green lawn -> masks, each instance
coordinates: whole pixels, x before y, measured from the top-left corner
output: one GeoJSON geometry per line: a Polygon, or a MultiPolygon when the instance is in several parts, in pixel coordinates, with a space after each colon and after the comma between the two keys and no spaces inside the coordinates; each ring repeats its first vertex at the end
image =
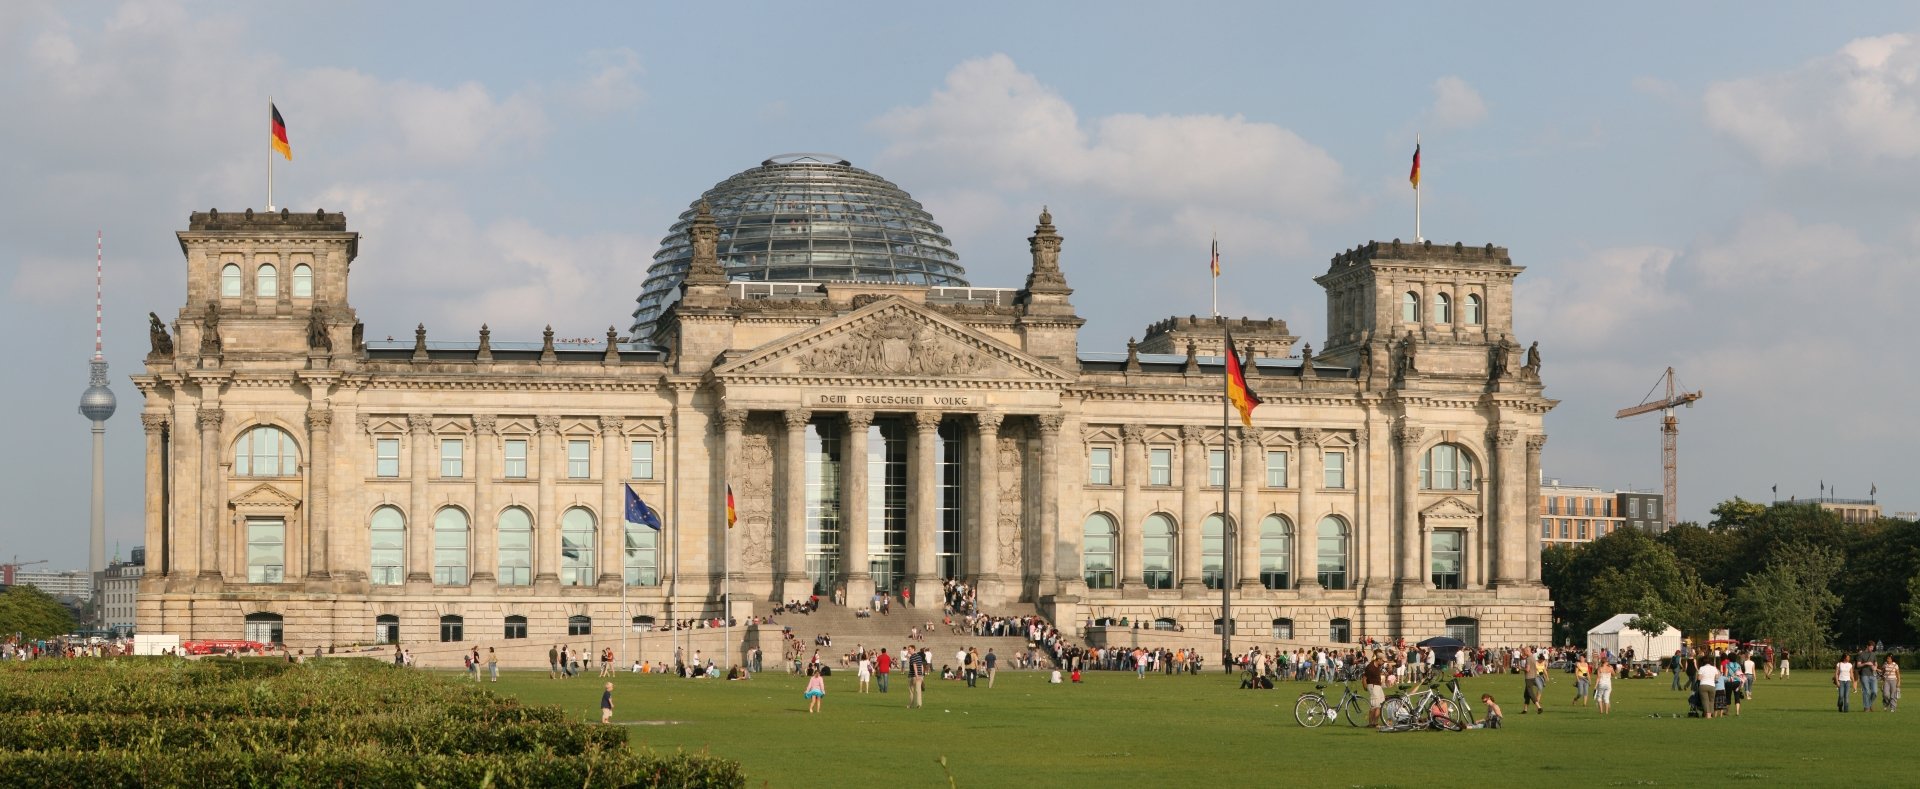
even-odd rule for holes
{"type": "MultiPolygon", "coordinates": [[[[1003,672],[993,690],[931,681],[924,710],[907,710],[903,682],[886,694],[858,695],[849,672],[835,672],[822,714],[807,714],[800,679],[769,672],[750,682],[696,681],[622,673],[616,680],[617,722],[627,726],[635,746],[706,751],[742,762],[753,787],[946,786],[941,757],[959,787],[1048,786],[1467,786],[1700,786],[1712,783],[1763,786],[1920,786],[1920,763],[1909,750],[1920,731],[1920,709],[1841,715],[1833,710],[1833,691],[1824,676],[1804,672],[1787,681],[1764,681],[1741,717],[1708,721],[1684,718],[1685,702],[1666,679],[1617,681],[1614,715],[1568,705],[1573,688],[1565,675],[1555,674],[1546,715],[1519,715],[1517,676],[1466,680],[1469,693],[1492,692],[1509,714],[1501,731],[1383,733],[1336,724],[1309,731],[1295,724],[1290,710],[1306,683],[1282,683],[1276,691],[1239,691],[1237,679],[1218,674],[1135,678],[1131,673],[1089,672],[1083,685],[1048,686],[1042,673],[1003,672]]],[[[514,672],[495,687],[533,703],[559,704],[583,718],[596,718],[601,680],[591,674],[565,682],[514,672]]]]}

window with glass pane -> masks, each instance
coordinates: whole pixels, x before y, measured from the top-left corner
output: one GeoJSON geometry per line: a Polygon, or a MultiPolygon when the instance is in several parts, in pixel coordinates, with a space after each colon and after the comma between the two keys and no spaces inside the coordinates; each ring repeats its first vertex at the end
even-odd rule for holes
{"type": "Polygon", "coordinates": [[[630,478],[640,480],[653,479],[654,458],[652,441],[632,441],[630,445],[630,478]]]}
{"type": "Polygon", "coordinates": [[[1583,500],[1584,504],[1585,515],[1591,517],[1595,515],[1595,500],[1591,498],[1587,498],[1583,500]]]}
{"type": "Polygon", "coordinates": [[[525,639],[529,636],[526,617],[518,615],[505,616],[503,638],[508,640],[517,639],[525,639]]]}
{"type": "Polygon", "coordinates": [[[1445,631],[1448,636],[1462,641],[1467,647],[1478,647],[1478,623],[1476,619],[1469,617],[1453,617],[1446,620],[1445,625],[1445,631]]]}
{"type": "Polygon", "coordinates": [[[1553,535],[1552,522],[1550,519],[1543,519],[1541,523],[1541,538],[1546,539],[1551,539],[1553,535]]]}
{"type": "Polygon", "coordinates": [[[1463,303],[1463,317],[1466,324],[1473,325],[1478,325],[1482,323],[1482,299],[1477,295],[1469,294],[1463,303]]]}
{"type": "Polygon", "coordinates": [[[1108,447],[1095,447],[1090,450],[1089,459],[1089,483],[1095,485],[1111,485],[1113,480],[1112,469],[1113,450],[1108,447]]]}
{"type": "Polygon", "coordinates": [[[525,479],[528,475],[528,450],[529,442],[524,439],[509,439],[505,442],[503,476],[508,479],[525,479]]]}
{"type": "Polygon", "coordinates": [[[1548,514],[1557,515],[1560,509],[1560,497],[1551,496],[1547,498],[1547,510],[1548,514]]]}
{"type": "Polygon", "coordinates": [[[516,507],[511,507],[501,512],[498,519],[497,541],[499,554],[498,560],[497,583],[502,586],[523,586],[531,584],[533,535],[531,518],[526,510],[516,507]]]}
{"type": "Polygon", "coordinates": [[[1349,619],[1332,619],[1329,624],[1329,641],[1336,643],[1345,643],[1351,641],[1351,623],[1349,619]]]}
{"type": "Polygon", "coordinates": [[[1271,633],[1273,638],[1280,640],[1291,640],[1293,637],[1293,620],[1285,618],[1273,619],[1271,625],[1271,633]]]}
{"type": "Polygon", "coordinates": [[[233,475],[240,477],[290,477],[299,475],[299,461],[297,447],[291,435],[276,427],[268,426],[259,426],[247,430],[235,444],[233,475]]]}
{"type": "Polygon", "coordinates": [[[1272,488],[1286,488],[1288,484],[1288,453],[1284,451],[1268,451],[1266,455],[1266,486],[1272,488]]]}
{"type": "Polygon", "coordinates": [[[868,486],[866,498],[868,517],[867,562],[868,572],[878,592],[897,592],[906,572],[907,507],[908,490],[907,469],[907,444],[910,431],[905,421],[895,418],[880,418],[868,427],[868,486]]]}
{"type": "Polygon", "coordinates": [[[1213,487],[1222,487],[1225,483],[1227,457],[1225,450],[1208,450],[1208,486],[1213,487]]]}
{"type": "Polygon", "coordinates": [[[464,641],[464,625],[462,617],[455,615],[445,615],[440,618],[440,641],[444,643],[464,641]]]}
{"type": "Polygon", "coordinates": [[[1149,484],[1157,486],[1167,486],[1172,484],[1172,450],[1168,448],[1151,448],[1149,452],[1149,484]]]}
{"type": "Polygon", "coordinates": [[[1329,489],[1342,489],[1346,488],[1345,469],[1346,453],[1336,451],[1329,451],[1324,454],[1324,486],[1329,489]]]}
{"type": "Polygon", "coordinates": [[[831,595],[840,573],[841,471],[841,444],[837,423],[823,421],[810,423],[806,430],[807,443],[806,478],[807,534],[806,552],[807,571],[815,593],[824,596],[831,595]]]}
{"type": "Polygon", "coordinates": [[[1463,448],[1452,444],[1438,444],[1421,455],[1420,476],[1420,485],[1423,489],[1446,490],[1473,490],[1475,474],[1472,459],[1463,448]]]}
{"type": "Polygon", "coordinates": [[[370,582],[375,585],[400,585],[404,579],[405,520],[398,509],[391,507],[380,507],[373,512],[370,525],[370,582]]]}
{"type": "Polygon", "coordinates": [[[1434,304],[1434,322],[1438,324],[1452,324],[1452,303],[1448,294],[1440,293],[1435,295],[1434,304]]]}
{"type": "Polygon", "coordinates": [[[283,619],[280,615],[271,613],[254,613],[244,616],[244,636],[246,640],[266,644],[283,644],[283,619]]]}
{"type": "Polygon", "coordinates": [[[1290,589],[1291,553],[1291,524],[1284,518],[1278,515],[1268,515],[1262,522],[1260,528],[1260,557],[1261,581],[1264,588],[1273,589],[1290,589]]]}
{"type": "Polygon", "coordinates": [[[248,582],[253,583],[279,583],[284,580],[285,560],[285,522],[280,519],[249,519],[246,523],[248,582]]]}
{"type": "Polygon", "coordinates": [[[468,578],[468,558],[469,520],[462,510],[449,507],[441,510],[435,516],[433,537],[434,551],[434,583],[441,585],[465,585],[468,578]]]}
{"type": "Polygon", "coordinates": [[[625,526],[624,565],[624,583],[635,586],[657,586],[660,582],[658,567],[658,544],[659,532],[647,526],[627,522],[625,526]]]}
{"type": "Polygon", "coordinates": [[[238,265],[229,263],[223,266],[221,273],[221,297],[226,298],[239,298],[243,296],[243,277],[241,269],[238,265]]]}
{"type": "Polygon", "coordinates": [[[1219,589],[1225,581],[1224,558],[1226,532],[1223,519],[1218,515],[1207,516],[1203,522],[1202,533],[1202,581],[1208,589],[1219,589]]]}
{"type": "Polygon", "coordinates": [[[1345,589],[1347,584],[1348,536],[1345,521],[1335,516],[1327,516],[1320,521],[1317,530],[1317,572],[1319,584],[1325,589],[1338,590],[1345,589]]]}
{"type": "Polygon", "coordinates": [[[1463,589],[1465,532],[1453,529],[1438,529],[1431,533],[1431,566],[1432,582],[1436,589],[1453,590],[1463,589]]]}
{"type": "Polygon", "coordinates": [[[1578,539],[1588,539],[1589,535],[1588,522],[1583,520],[1577,522],[1577,531],[1578,539]]]}
{"type": "Polygon", "coordinates": [[[312,298],[312,268],[304,264],[299,264],[294,267],[292,275],[292,295],[297,298],[312,298]]]}
{"type": "Polygon", "coordinates": [[[938,454],[936,458],[936,471],[939,487],[939,530],[936,546],[936,570],[940,578],[958,579],[962,576],[966,509],[964,505],[970,494],[965,485],[965,429],[957,423],[943,422],[938,431],[938,454]]]}
{"type": "Polygon", "coordinates": [[[1114,559],[1116,550],[1115,521],[1105,513],[1094,513],[1085,521],[1083,533],[1083,576],[1089,589],[1112,589],[1115,585],[1114,559]]]}
{"type": "Polygon", "coordinates": [[[576,479],[585,479],[590,477],[591,440],[569,440],[567,444],[567,473],[569,478],[576,479]]]}
{"type": "Polygon", "coordinates": [[[1174,549],[1173,522],[1164,515],[1156,514],[1148,517],[1143,528],[1142,551],[1142,582],[1148,589],[1172,589],[1174,549]]]}
{"type": "Polygon", "coordinates": [[[1571,539],[1571,521],[1563,519],[1560,522],[1560,539],[1571,539]]]}
{"type": "Polygon", "coordinates": [[[1403,322],[1420,322],[1420,298],[1418,294],[1410,291],[1403,294],[1401,308],[1401,318],[1403,322]]]}
{"type": "Polygon", "coordinates": [[[595,518],[588,510],[576,507],[566,511],[562,519],[562,564],[560,581],[562,585],[590,586],[597,582],[594,560],[595,530],[595,518]]]}
{"type": "Polygon", "coordinates": [[[1628,498],[1628,518],[1640,518],[1640,500],[1636,498],[1628,498]]]}
{"type": "Polygon", "coordinates": [[[460,478],[463,473],[463,457],[464,441],[460,439],[442,439],[440,443],[440,476],[444,478],[460,478]]]}
{"type": "Polygon", "coordinates": [[[592,631],[592,623],[590,617],[582,615],[569,616],[568,625],[568,636],[580,636],[591,635],[592,631]]]}
{"type": "Polygon", "coordinates": [[[400,439],[388,438],[376,439],[376,476],[386,478],[395,478],[399,477],[400,461],[400,439]]]}
{"type": "Polygon", "coordinates": [[[256,275],[256,298],[275,298],[278,294],[278,285],[277,270],[271,263],[258,267],[256,275]]]}
{"type": "Polygon", "coordinates": [[[1661,505],[1660,500],[1654,499],[1650,499],[1647,503],[1647,517],[1651,519],[1660,517],[1660,509],[1661,505]]]}
{"type": "Polygon", "coordinates": [[[375,641],[380,644],[395,644],[399,642],[400,624],[399,618],[395,615],[378,615],[376,619],[375,641]]]}

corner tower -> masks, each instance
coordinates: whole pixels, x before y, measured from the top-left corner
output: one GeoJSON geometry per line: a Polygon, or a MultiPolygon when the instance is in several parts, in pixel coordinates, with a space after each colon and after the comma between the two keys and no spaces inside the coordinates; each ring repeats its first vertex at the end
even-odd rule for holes
{"type": "Polygon", "coordinates": [[[1409,365],[1418,373],[1496,379],[1516,372],[1519,347],[1513,339],[1513,281],[1525,268],[1514,265],[1505,247],[1401,243],[1398,239],[1391,242],[1374,241],[1334,256],[1328,273],[1314,279],[1327,293],[1327,332],[1325,346],[1315,361],[1359,368],[1362,377],[1375,381],[1400,380],[1409,365]]]}

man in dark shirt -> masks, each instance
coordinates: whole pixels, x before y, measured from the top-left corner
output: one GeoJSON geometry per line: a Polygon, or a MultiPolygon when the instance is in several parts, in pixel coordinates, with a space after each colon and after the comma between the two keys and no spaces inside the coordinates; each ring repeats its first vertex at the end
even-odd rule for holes
{"type": "Polygon", "coordinates": [[[558,644],[549,649],[549,661],[550,665],[549,678],[557,678],[559,675],[560,661],[560,654],[558,644]]]}
{"type": "Polygon", "coordinates": [[[922,708],[924,699],[924,688],[925,678],[929,668],[929,664],[926,652],[909,646],[905,652],[910,683],[910,691],[908,709],[922,708]]]}
{"type": "Polygon", "coordinates": [[[997,657],[991,647],[984,659],[988,684],[989,689],[993,687],[997,666],[997,657]]]}
{"type": "Polygon", "coordinates": [[[1369,724],[1376,727],[1381,723],[1380,717],[1385,695],[1384,690],[1385,677],[1384,660],[1381,652],[1376,650],[1364,669],[1363,682],[1367,693],[1369,706],[1369,724]]]}
{"type": "Polygon", "coordinates": [[[612,697],[613,687],[613,683],[609,682],[605,683],[603,695],[601,702],[601,723],[606,724],[610,723],[613,710],[613,701],[612,697]]]}

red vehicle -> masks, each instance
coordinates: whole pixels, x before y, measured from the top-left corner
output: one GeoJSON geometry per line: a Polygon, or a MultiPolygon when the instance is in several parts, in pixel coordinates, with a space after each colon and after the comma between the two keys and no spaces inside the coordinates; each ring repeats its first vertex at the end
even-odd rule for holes
{"type": "Polygon", "coordinates": [[[224,654],[230,651],[240,654],[266,654],[271,645],[247,640],[214,640],[184,641],[181,646],[185,654],[194,655],[224,654]]]}

